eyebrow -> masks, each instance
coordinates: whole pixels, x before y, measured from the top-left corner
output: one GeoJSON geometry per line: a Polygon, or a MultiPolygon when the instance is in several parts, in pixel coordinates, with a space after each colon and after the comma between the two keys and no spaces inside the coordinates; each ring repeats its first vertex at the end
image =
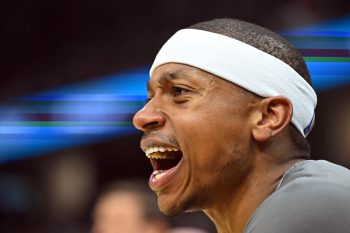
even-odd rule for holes
{"type": "MultiPolygon", "coordinates": [[[[177,71],[166,72],[161,75],[158,82],[162,85],[169,81],[175,80],[180,78],[191,79],[192,79],[192,77],[187,75],[183,70],[175,70],[177,71]]],[[[147,89],[149,92],[150,88],[150,80],[148,80],[147,83],[147,89]]]]}

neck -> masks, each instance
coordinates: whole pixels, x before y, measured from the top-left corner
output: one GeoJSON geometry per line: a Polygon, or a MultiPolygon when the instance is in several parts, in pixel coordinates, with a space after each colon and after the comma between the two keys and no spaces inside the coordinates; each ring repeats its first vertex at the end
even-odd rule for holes
{"type": "Polygon", "coordinates": [[[257,156],[251,171],[249,173],[243,180],[241,184],[228,194],[216,197],[215,206],[204,210],[204,212],[215,224],[218,233],[240,233],[244,232],[245,227],[250,217],[265,199],[275,191],[278,184],[285,173],[296,163],[303,160],[301,159],[294,159],[281,163],[281,161],[275,162],[267,155],[260,155],[262,156],[257,156]]]}

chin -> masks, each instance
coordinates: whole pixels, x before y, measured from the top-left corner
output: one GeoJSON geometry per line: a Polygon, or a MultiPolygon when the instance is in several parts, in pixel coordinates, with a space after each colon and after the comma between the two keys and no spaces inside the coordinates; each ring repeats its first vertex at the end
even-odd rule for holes
{"type": "Polygon", "coordinates": [[[168,216],[176,216],[182,213],[186,212],[190,212],[199,210],[199,208],[194,207],[197,206],[194,202],[190,200],[186,200],[176,199],[176,201],[167,202],[166,200],[162,200],[162,197],[158,197],[158,204],[160,211],[164,214],[168,216]]]}
{"type": "Polygon", "coordinates": [[[158,205],[161,212],[166,215],[169,216],[176,216],[186,211],[186,209],[179,206],[179,203],[174,203],[166,204],[160,203],[158,200],[158,205]]]}

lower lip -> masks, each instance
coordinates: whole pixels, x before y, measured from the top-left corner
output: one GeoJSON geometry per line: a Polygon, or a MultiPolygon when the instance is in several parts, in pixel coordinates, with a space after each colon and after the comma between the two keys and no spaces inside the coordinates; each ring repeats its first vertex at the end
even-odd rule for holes
{"type": "Polygon", "coordinates": [[[181,164],[183,159],[181,159],[179,163],[174,167],[165,171],[165,174],[159,179],[158,180],[153,177],[153,173],[151,176],[149,180],[149,185],[152,190],[156,192],[159,191],[160,191],[165,188],[165,187],[175,175],[181,164]]]}

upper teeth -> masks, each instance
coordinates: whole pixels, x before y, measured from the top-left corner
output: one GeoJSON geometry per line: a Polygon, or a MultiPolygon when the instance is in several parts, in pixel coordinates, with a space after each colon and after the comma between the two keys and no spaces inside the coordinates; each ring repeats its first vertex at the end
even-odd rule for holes
{"type": "Polygon", "coordinates": [[[169,147],[160,147],[154,146],[156,147],[150,147],[145,150],[145,153],[148,158],[155,157],[153,158],[158,158],[162,157],[158,154],[153,156],[152,154],[156,153],[157,152],[174,151],[179,151],[178,149],[169,147]]]}

